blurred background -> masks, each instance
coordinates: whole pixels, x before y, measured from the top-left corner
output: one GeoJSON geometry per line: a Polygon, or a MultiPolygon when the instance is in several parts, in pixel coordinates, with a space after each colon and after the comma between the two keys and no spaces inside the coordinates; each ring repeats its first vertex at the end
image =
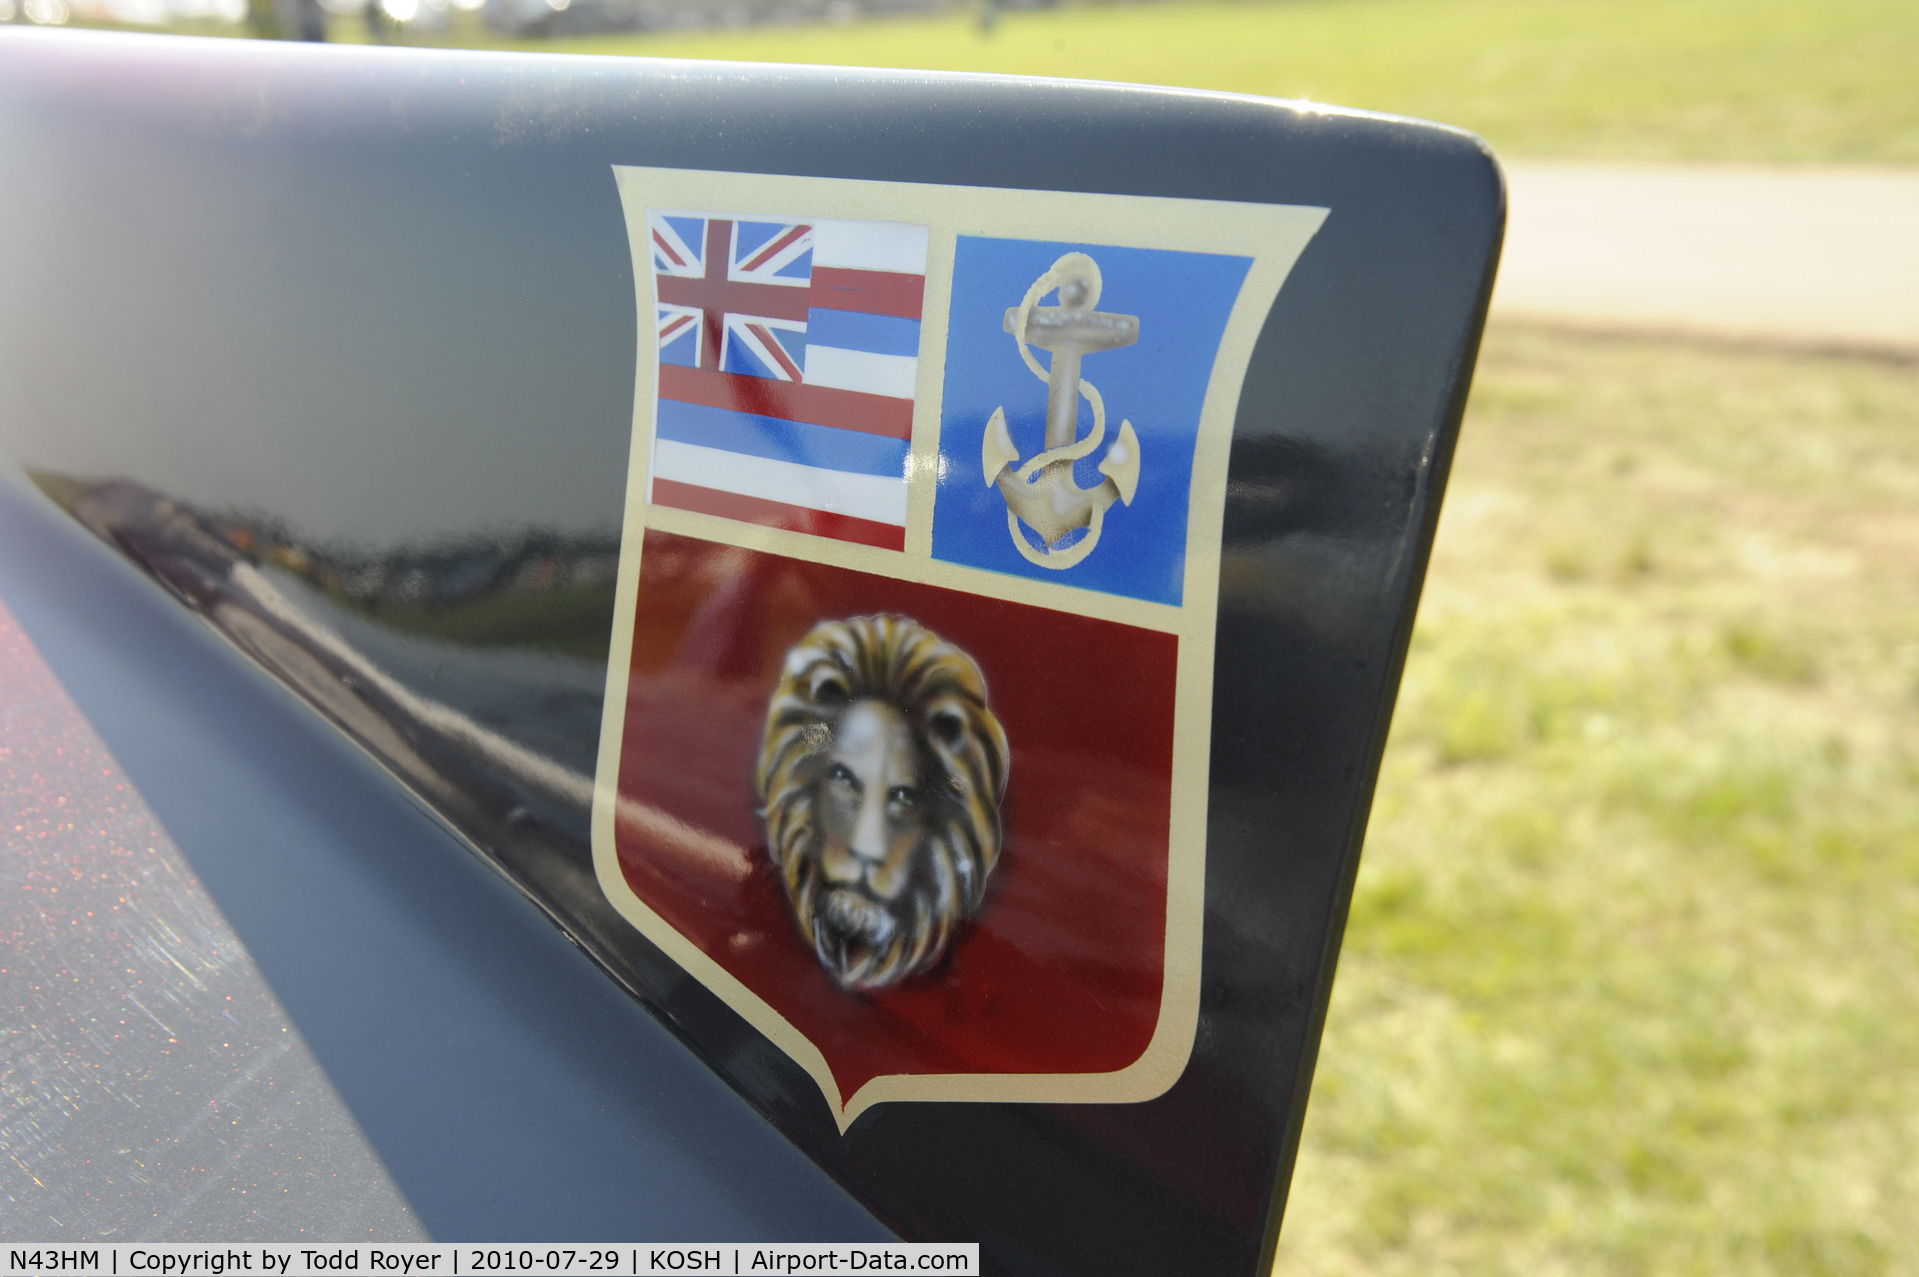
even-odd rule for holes
{"type": "Polygon", "coordinates": [[[1919,4],[1911,0],[1246,0],[1094,5],[918,0],[0,0],[4,21],[278,38],[995,71],[1149,82],[1298,98],[1431,118],[1479,131],[1509,164],[1513,230],[1379,789],[1281,1247],[1282,1274],[1919,1274],[1919,4]]]}

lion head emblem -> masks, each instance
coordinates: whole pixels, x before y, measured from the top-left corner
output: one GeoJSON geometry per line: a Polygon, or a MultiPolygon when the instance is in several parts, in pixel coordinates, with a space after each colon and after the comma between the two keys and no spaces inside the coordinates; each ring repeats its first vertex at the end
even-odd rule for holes
{"type": "Polygon", "coordinates": [[[1004,732],[988,706],[984,678],[972,658],[908,617],[885,615],[819,623],[788,655],[769,712],[755,781],[772,856],[781,872],[797,924],[827,970],[846,988],[881,989],[931,968],[942,958],[959,924],[977,912],[1002,845],[999,809],[1007,781],[1008,747],[1004,732]]]}

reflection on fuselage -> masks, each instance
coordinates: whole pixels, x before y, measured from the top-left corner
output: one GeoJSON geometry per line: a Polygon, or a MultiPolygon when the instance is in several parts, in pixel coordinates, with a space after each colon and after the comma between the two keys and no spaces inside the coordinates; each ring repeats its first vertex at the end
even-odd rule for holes
{"type": "MultiPolygon", "coordinates": [[[[307,543],[272,519],[197,511],[133,481],[86,481],[41,473],[38,486],[88,528],[126,555],[368,750],[590,950],[636,994],[662,985],[661,959],[608,905],[596,882],[589,834],[618,549],[617,537],[567,537],[534,531],[487,540],[371,551],[307,543]]],[[[749,873],[751,850],[630,798],[619,798],[608,812],[615,827],[636,834],[693,873],[731,884],[749,873]]]]}
{"type": "Polygon", "coordinates": [[[618,558],[617,535],[569,536],[543,530],[374,549],[309,543],[277,520],[230,514],[198,515],[208,528],[249,560],[290,573],[336,604],[366,615],[386,628],[477,646],[541,648],[585,656],[605,656],[618,558]]]}
{"type": "Polygon", "coordinates": [[[130,480],[89,481],[39,473],[39,486],[97,534],[123,551],[379,757],[485,847],[485,811],[518,828],[540,824],[564,839],[570,858],[584,864],[618,553],[617,536],[569,537],[539,530],[423,545],[372,548],[312,542],[272,517],[196,510],[130,480]]]}

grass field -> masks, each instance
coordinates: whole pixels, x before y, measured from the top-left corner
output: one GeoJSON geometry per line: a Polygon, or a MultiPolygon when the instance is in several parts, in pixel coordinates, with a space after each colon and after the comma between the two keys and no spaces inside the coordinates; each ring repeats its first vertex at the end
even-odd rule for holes
{"type": "Polygon", "coordinates": [[[1478,376],[1360,876],[1282,1246],[1281,1274],[1919,1274],[1919,557],[1919,366],[1494,327],[1478,376]]]}
{"type": "Polygon", "coordinates": [[[1188,86],[1320,101],[1439,120],[1478,131],[1504,154],[1814,161],[1919,162],[1919,5],[1912,0],[1432,0],[1191,0],[1187,3],[1076,7],[1009,14],[989,36],[971,14],[800,28],[558,41],[540,47],[579,51],[1060,75],[1188,86]]]}
{"type": "MultiPolygon", "coordinates": [[[[1295,98],[1440,120],[1482,133],[1503,155],[1919,164],[1919,4],[1912,0],[1423,0],[1186,0],[1180,3],[1084,4],[1006,14],[989,34],[973,9],[936,16],[750,30],[503,41],[465,14],[447,32],[401,37],[408,42],[608,54],[833,64],[1064,76],[1172,85],[1295,98]]],[[[358,20],[335,18],[334,39],[364,40],[358,20]]]]}

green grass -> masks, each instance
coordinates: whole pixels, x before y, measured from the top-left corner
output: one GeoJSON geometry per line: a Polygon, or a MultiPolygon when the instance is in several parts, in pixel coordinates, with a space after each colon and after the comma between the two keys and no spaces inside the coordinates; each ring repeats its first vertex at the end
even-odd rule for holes
{"type": "Polygon", "coordinates": [[[541,47],[576,51],[1059,75],[1187,86],[1319,101],[1435,119],[1478,131],[1506,154],[1811,161],[1919,162],[1919,5],[1912,0],[1414,0],[1305,0],[1229,3],[1194,0],[1183,4],[1083,7],[1009,14],[989,36],[971,14],[788,29],[562,40],[541,47]]]}
{"type": "Polygon", "coordinates": [[[1281,1250],[1280,1274],[1919,1274],[1919,584],[1919,366],[1494,327],[1480,369],[1363,861],[1281,1250]]]}
{"type": "MultiPolygon", "coordinates": [[[[503,41],[465,14],[446,32],[406,37],[410,42],[610,54],[834,64],[1064,76],[1184,86],[1317,101],[1438,120],[1480,132],[1505,155],[1815,162],[1916,163],[1919,155],[1919,4],[1912,0],[1410,0],[1187,0],[1183,3],[1076,6],[1008,14],[987,34],[973,12],[753,30],[503,41]]],[[[334,19],[335,39],[365,39],[357,19],[334,19]]]]}

